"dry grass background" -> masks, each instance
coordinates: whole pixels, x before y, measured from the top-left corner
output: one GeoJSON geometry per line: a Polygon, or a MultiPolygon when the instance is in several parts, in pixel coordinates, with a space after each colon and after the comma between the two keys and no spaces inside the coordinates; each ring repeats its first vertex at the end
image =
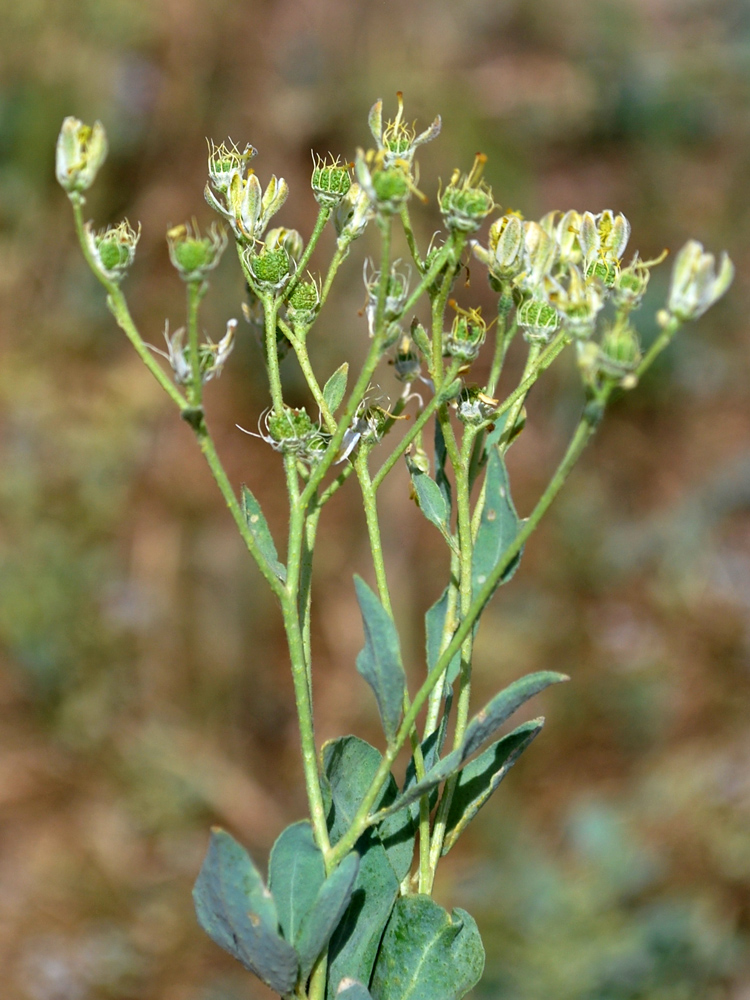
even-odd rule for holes
{"type": "MultiPolygon", "coordinates": [[[[237,1000],[264,992],[197,930],[189,896],[211,821],[226,825],[262,860],[281,826],[304,813],[285,651],[277,613],[238,539],[192,441],[112,322],[74,243],[67,202],[53,179],[53,146],[64,114],[106,123],[112,153],[87,207],[98,222],[141,219],[145,228],[127,291],[142,330],[158,344],[165,316],[179,326],[183,291],[167,262],[164,229],[194,214],[204,223],[205,136],[253,142],[261,178],[283,173],[293,191],[278,221],[309,233],[316,209],[308,188],[311,150],[349,155],[368,138],[365,116],[373,99],[405,91],[408,113],[424,123],[443,113],[444,134],[420,156],[425,191],[483,150],[497,201],[533,216],[557,207],[624,210],[633,223],[633,245],[647,257],[692,235],[734,256],[738,277],[729,298],[684,335],[644,384],[613,407],[597,440],[480,632],[476,699],[525,671],[548,666],[570,672],[574,683],[545,699],[548,729],[445,865],[440,898],[476,912],[488,947],[488,973],[476,995],[513,1000],[681,1000],[750,997],[746,941],[750,932],[750,427],[747,332],[750,135],[750,4],[745,0],[412,0],[218,0],[210,5],[193,0],[0,0],[0,996],[7,1000],[237,1000]]],[[[361,640],[350,574],[370,571],[354,488],[342,492],[323,527],[315,602],[316,698],[320,739],[351,730],[377,738],[372,704],[352,665],[361,640]]],[[[275,528],[284,529],[281,485],[273,454],[233,426],[252,426],[265,403],[261,352],[247,337],[208,396],[209,416],[233,482],[251,483],[275,528]]],[[[418,672],[422,613],[437,595],[444,559],[432,531],[409,504],[401,470],[383,492],[385,537],[404,640],[418,672]]],[[[580,402],[576,373],[564,363],[532,394],[527,428],[509,460],[517,506],[526,513],[557,459],[580,402]]],[[[353,253],[328,319],[316,328],[315,359],[325,372],[363,355],[359,258],[353,253]]],[[[227,254],[203,315],[214,335],[239,308],[243,283],[227,254]]],[[[423,241],[436,227],[434,201],[418,216],[423,241]]],[[[472,269],[469,297],[487,298],[479,268],[472,269]]],[[[652,313],[663,297],[666,279],[653,278],[652,313]]]]}

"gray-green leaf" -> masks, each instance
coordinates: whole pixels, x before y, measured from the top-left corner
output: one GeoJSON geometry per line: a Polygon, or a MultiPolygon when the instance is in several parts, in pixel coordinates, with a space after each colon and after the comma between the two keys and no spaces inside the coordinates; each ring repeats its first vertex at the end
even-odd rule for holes
{"type": "Polygon", "coordinates": [[[344,362],[330,377],[325,384],[323,391],[323,395],[329,412],[333,415],[340,405],[346,391],[348,376],[348,362],[344,362]]]}
{"type": "Polygon", "coordinates": [[[213,828],[208,851],[194,888],[193,894],[198,921],[207,934],[276,992],[282,995],[291,994],[297,980],[298,960],[295,949],[278,934],[278,917],[273,898],[245,849],[223,830],[213,828]]]}
{"type": "MultiPolygon", "coordinates": [[[[492,447],[488,455],[484,504],[472,562],[472,595],[476,597],[518,533],[521,524],[512,501],[507,471],[504,461],[497,447],[492,447]]],[[[520,552],[504,572],[498,584],[507,582],[513,575],[520,561],[520,552]]]]}
{"type": "Polygon", "coordinates": [[[450,753],[426,773],[421,781],[408,787],[392,802],[383,802],[379,813],[382,819],[395,814],[426,794],[461,768],[469,757],[527,700],[552,684],[569,680],[566,675],[550,671],[542,671],[521,678],[496,695],[469,723],[460,747],[450,753]]]}
{"type": "Polygon", "coordinates": [[[443,855],[447,854],[462,833],[481,808],[488,800],[523,752],[543,728],[544,718],[539,718],[523,724],[495,743],[464,767],[459,774],[448,815],[446,827],[447,831],[442,851],[443,855]]]}
{"type": "Polygon", "coordinates": [[[395,739],[401,717],[406,680],[401,658],[399,638],[393,620],[374,593],[360,577],[355,576],[355,587],[362,615],[365,635],[365,646],[358,656],[356,662],[357,670],[372,687],[377,701],[386,738],[389,744],[395,739]]]}
{"type": "Polygon", "coordinates": [[[372,1000],[370,993],[364,985],[357,980],[350,977],[345,977],[340,982],[336,990],[336,1000],[372,1000]]]}
{"type": "MultiPolygon", "coordinates": [[[[349,827],[382,762],[382,756],[377,749],[355,736],[347,736],[325,743],[322,752],[323,769],[327,780],[325,791],[330,793],[331,805],[328,820],[331,841],[334,845],[349,827]]],[[[411,815],[402,814],[379,826],[378,833],[398,882],[402,880],[410,868],[413,852],[415,831],[411,815]]],[[[395,780],[391,774],[373,809],[389,804],[397,797],[398,791],[395,780]]]]}
{"type": "MultiPolygon", "coordinates": [[[[429,673],[434,667],[440,655],[444,626],[448,607],[449,593],[449,588],[446,587],[438,601],[429,608],[425,616],[425,633],[427,668],[429,673]]],[[[457,676],[460,669],[461,656],[459,649],[454,655],[448,667],[446,677],[446,684],[451,685],[457,676]]]]}
{"type": "Polygon", "coordinates": [[[449,513],[452,505],[452,493],[450,480],[447,477],[445,466],[446,466],[447,453],[445,441],[442,429],[440,423],[436,419],[435,424],[435,458],[434,462],[435,466],[435,480],[445,500],[449,513]]]}
{"type": "Polygon", "coordinates": [[[484,950],[475,921],[466,911],[456,909],[450,914],[426,895],[403,896],[397,901],[384,935],[370,987],[373,1000],[460,1000],[480,979],[484,966],[484,950]]]}
{"type": "Polygon", "coordinates": [[[351,852],[331,874],[320,887],[313,905],[302,924],[296,946],[299,957],[301,978],[303,982],[307,979],[316,960],[330,939],[350,901],[355,880],[359,870],[360,858],[356,852],[351,852]]]}
{"type": "Polygon", "coordinates": [[[325,866],[322,854],[315,843],[311,826],[308,821],[300,821],[286,828],[277,839],[272,849],[269,862],[269,887],[277,909],[279,922],[286,941],[296,945],[301,925],[305,917],[313,907],[319,890],[325,881],[325,866]]]}
{"type": "Polygon", "coordinates": [[[444,495],[437,483],[428,475],[417,468],[407,457],[407,463],[418,506],[427,519],[436,526],[447,541],[452,545],[453,541],[451,537],[449,521],[449,508],[444,495]]]}
{"type": "Polygon", "coordinates": [[[461,747],[461,756],[464,761],[479,748],[516,710],[530,698],[553,684],[570,680],[566,675],[551,671],[540,671],[519,679],[497,694],[469,723],[461,747]]]}
{"type": "Polygon", "coordinates": [[[364,983],[369,982],[384,929],[399,891],[399,881],[383,847],[374,831],[368,831],[358,842],[356,848],[361,854],[361,860],[350,903],[331,940],[329,951],[329,1000],[336,996],[334,984],[339,984],[343,978],[352,978],[364,983]]]}
{"type": "Polygon", "coordinates": [[[241,507],[244,518],[261,554],[265,559],[273,572],[282,582],[286,582],[286,568],[279,560],[275,544],[262,510],[257,500],[247,486],[243,484],[241,488],[241,507]]]}

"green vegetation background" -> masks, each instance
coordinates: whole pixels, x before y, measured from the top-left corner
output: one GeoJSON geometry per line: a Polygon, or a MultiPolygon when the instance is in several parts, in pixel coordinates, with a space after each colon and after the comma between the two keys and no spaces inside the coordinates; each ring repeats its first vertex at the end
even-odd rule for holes
{"type": "MultiPolygon", "coordinates": [[[[746,1000],[750,993],[750,444],[747,247],[750,227],[750,3],[746,0],[224,0],[0,0],[0,963],[3,1000],[236,1000],[266,993],[203,936],[194,922],[189,893],[213,822],[226,825],[262,860],[282,825],[305,812],[290,689],[279,616],[241,545],[190,437],[115,327],[74,243],[68,203],[53,179],[53,146],[63,115],[105,122],[112,152],[86,208],[100,225],[126,215],[145,224],[134,270],[125,285],[141,328],[158,346],[167,315],[173,328],[182,323],[183,287],[168,265],[164,229],[194,215],[204,224],[205,136],[255,144],[260,178],[282,173],[293,191],[278,221],[309,233],[316,209],[308,188],[311,150],[351,156],[367,140],[366,113],[376,96],[393,112],[397,88],[423,125],[442,112],[444,134],[420,155],[425,192],[483,150],[498,203],[536,217],[553,208],[624,210],[634,226],[631,248],[648,258],[695,235],[711,250],[729,249],[738,275],[728,298],[683,334],[643,384],[613,407],[598,438],[479,632],[476,699],[529,670],[569,671],[574,682],[544,699],[548,728],[445,864],[438,894],[476,915],[490,956],[477,997],[501,1000],[746,1000]]],[[[353,666],[362,639],[350,574],[370,571],[355,486],[342,492],[323,529],[315,604],[319,738],[353,730],[378,739],[373,706],[353,666]]],[[[222,379],[209,385],[208,412],[233,482],[249,482],[276,529],[284,529],[276,456],[234,424],[253,427],[265,403],[261,354],[246,331],[222,379]]],[[[422,612],[438,595],[446,562],[436,535],[409,503],[402,469],[382,494],[385,536],[405,645],[419,670],[422,612]]],[[[581,401],[576,371],[568,358],[532,392],[526,430],[508,458],[516,502],[524,514],[552,469],[581,401]]],[[[364,351],[360,257],[353,252],[328,318],[316,327],[314,355],[325,374],[364,351]]],[[[242,281],[229,253],[213,283],[203,320],[214,339],[240,310],[242,281]]],[[[490,301],[481,268],[474,265],[460,301],[490,301]]],[[[424,242],[437,226],[434,199],[416,213],[424,242]]],[[[656,273],[644,315],[663,303],[667,278],[656,273]]]]}

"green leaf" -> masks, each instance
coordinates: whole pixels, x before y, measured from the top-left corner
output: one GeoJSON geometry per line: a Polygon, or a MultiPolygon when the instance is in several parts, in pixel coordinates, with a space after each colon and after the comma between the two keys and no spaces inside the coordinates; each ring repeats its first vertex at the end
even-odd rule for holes
{"type": "MultiPolygon", "coordinates": [[[[323,770],[327,779],[326,792],[330,793],[331,805],[328,815],[328,823],[331,841],[334,845],[349,827],[382,762],[382,756],[377,749],[354,735],[326,742],[322,752],[323,770]]],[[[378,831],[390,863],[399,883],[409,870],[413,855],[415,830],[411,815],[405,814],[380,825],[378,831]]],[[[399,794],[395,780],[391,774],[374,807],[374,812],[382,805],[389,805],[399,794]]]]}
{"type": "Polygon", "coordinates": [[[523,677],[496,695],[469,723],[460,747],[450,753],[426,773],[421,781],[407,788],[392,802],[383,802],[381,807],[382,819],[397,813],[437,786],[460,769],[468,758],[527,700],[552,684],[569,680],[566,675],[548,671],[542,671],[523,677]]]}
{"type": "Polygon", "coordinates": [[[335,997],[334,984],[339,984],[343,978],[352,978],[364,983],[369,983],[383,932],[398,894],[400,884],[382,844],[374,831],[369,831],[357,842],[356,849],[362,856],[350,903],[332,937],[329,949],[329,1000],[335,997]]]}
{"type": "Polygon", "coordinates": [[[523,724],[491,746],[462,769],[456,784],[446,824],[447,831],[442,851],[443,855],[447,854],[462,833],[481,808],[488,800],[523,752],[543,728],[544,718],[539,718],[523,724]]]}
{"type": "Polygon", "coordinates": [[[362,983],[350,977],[346,977],[340,981],[335,994],[337,1000],[372,1000],[370,993],[362,983]]]}
{"type": "Polygon", "coordinates": [[[403,792],[391,803],[384,804],[378,811],[381,815],[381,821],[397,813],[430,792],[459,769],[462,763],[461,750],[457,749],[450,753],[430,770],[421,781],[404,788],[403,792]]]}
{"type": "MultiPolygon", "coordinates": [[[[472,591],[475,598],[520,530],[521,524],[512,501],[507,471],[504,461],[497,447],[492,447],[488,455],[484,505],[474,551],[472,566],[472,591]]],[[[507,582],[513,575],[520,562],[520,552],[503,574],[497,585],[507,582]]]]}
{"type": "Polygon", "coordinates": [[[355,587],[362,615],[365,635],[365,646],[358,656],[356,662],[357,670],[372,687],[377,701],[386,738],[389,744],[395,739],[402,713],[406,679],[401,657],[399,638],[393,620],[376,595],[361,578],[355,575],[355,587]]]}
{"type": "Polygon", "coordinates": [[[261,554],[265,558],[274,573],[282,582],[286,582],[286,567],[279,561],[275,544],[259,503],[247,486],[243,484],[241,488],[241,507],[244,518],[261,554]]]}
{"type": "Polygon", "coordinates": [[[397,901],[384,935],[371,983],[372,1000],[460,1000],[480,979],[484,966],[484,950],[475,921],[466,911],[455,909],[450,914],[426,895],[403,896],[397,901]]]}
{"type": "Polygon", "coordinates": [[[356,852],[351,852],[321,885],[312,907],[307,914],[302,924],[296,944],[296,949],[299,955],[301,980],[304,982],[308,977],[316,960],[330,939],[350,901],[356,877],[359,871],[360,859],[356,852]]]}
{"type": "Polygon", "coordinates": [[[530,698],[553,684],[570,680],[566,675],[550,671],[540,671],[519,679],[497,694],[470,722],[466,730],[461,747],[461,754],[463,761],[472,754],[523,704],[530,698]]]}
{"type": "Polygon", "coordinates": [[[331,376],[327,381],[323,389],[323,395],[329,412],[333,415],[340,405],[343,399],[346,390],[348,377],[348,363],[344,362],[331,376]]]}
{"type": "Polygon", "coordinates": [[[301,925],[305,917],[310,911],[325,880],[325,866],[322,854],[315,843],[311,826],[308,821],[301,821],[288,826],[277,839],[272,849],[269,862],[269,887],[277,908],[279,922],[286,941],[296,945],[301,925]]]}
{"type": "Polygon", "coordinates": [[[298,959],[294,948],[278,934],[278,917],[273,898],[245,849],[223,830],[213,828],[208,851],[194,888],[193,894],[198,921],[207,934],[276,992],[282,995],[291,993],[297,981],[298,959]]]}
{"type": "Polygon", "coordinates": [[[446,465],[447,453],[443,432],[440,423],[436,419],[435,424],[435,456],[434,460],[435,468],[435,480],[445,500],[446,506],[450,513],[452,506],[452,493],[450,480],[447,477],[445,467],[446,465]]]}
{"type": "Polygon", "coordinates": [[[437,483],[426,474],[417,468],[407,455],[407,463],[418,506],[427,519],[436,526],[447,541],[453,546],[453,541],[450,530],[449,517],[450,512],[444,495],[437,483]]]}
{"type": "MultiPolygon", "coordinates": [[[[448,607],[449,593],[448,586],[439,599],[427,612],[425,616],[425,633],[427,668],[429,672],[433,669],[440,655],[444,625],[448,607]]],[[[451,685],[457,676],[460,669],[461,656],[459,649],[449,663],[446,678],[446,685],[451,685]]]]}

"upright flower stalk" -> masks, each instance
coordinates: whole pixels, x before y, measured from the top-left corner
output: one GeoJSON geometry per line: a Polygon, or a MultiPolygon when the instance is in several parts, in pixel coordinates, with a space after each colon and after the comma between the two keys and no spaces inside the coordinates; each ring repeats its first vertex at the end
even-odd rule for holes
{"type": "Polygon", "coordinates": [[[284,829],[271,852],[267,885],[247,852],[227,832],[215,829],[193,893],[198,919],[208,935],[281,996],[305,1000],[402,1000],[415,993],[439,1000],[459,998],[479,980],[485,959],[479,931],[469,913],[443,910],[431,897],[438,864],[542,728],[543,717],[498,734],[516,708],[565,676],[547,670],[517,679],[472,716],[471,693],[474,640],[482,614],[499,587],[510,581],[532,534],[566,481],[615,393],[632,388],[684,322],[699,317],[727,291],[734,269],[725,254],[718,261],[693,239],[677,254],[666,305],[657,316],[662,331],[644,352],[632,317],[646,296],[651,269],[664,259],[623,261],[631,226],[622,213],[569,210],[526,221],[518,212],[499,213],[480,153],[467,172],[456,169],[437,199],[443,227],[423,253],[411,226],[409,205],[419,192],[416,153],[441,132],[440,116],[421,132],[405,120],[401,93],[394,118],[384,121],[382,101],[373,104],[368,122],[375,145],[349,159],[315,157],[310,185],[320,210],[308,241],[294,228],[268,226],[287,201],[288,184],[273,174],[265,185],[249,166],[255,147],[209,143],[206,201],[222,220],[200,231],[195,221],[169,229],[167,252],[186,289],[186,319],[173,332],[165,325],[166,350],[147,343],[132,319],[121,285],[134,263],[140,233],[125,220],[97,232],[82,216],[83,199],[107,156],[105,129],[66,117],[58,143],[55,173],[71,201],[82,253],[106,291],[108,306],[141,358],[190,426],[249,552],[278,601],[288,643],[310,820],[284,829]],[[315,670],[311,640],[312,589],[318,525],[329,501],[353,474],[359,483],[373,564],[354,580],[364,640],[355,667],[373,694],[384,732],[380,749],[352,735],[317,745],[314,715],[315,670]],[[216,341],[201,329],[200,307],[227,243],[229,227],[248,291],[244,317],[259,336],[268,377],[269,403],[258,416],[258,435],[280,456],[289,502],[286,548],[283,559],[252,489],[232,486],[218,453],[205,415],[205,386],[220,375],[240,334],[236,318],[216,341]],[[382,543],[377,491],[403,458],[409,479],[404,502],[414,501],[445,543],[446,581],[425,617],[425,663],[404,664],[396,618],[382,543]],[[581,419],[545,490],[524,519],[515,509],[504,455],[523,432],[528,391],[567,348],[574,352],[581,376],[581,419]],[[368,346],[363,364],[351,377],[347,358],[331,373],[321,374],[307,348],[333,285],[353,246],[369,230],[379,245],[363,254],[366,299],[359,335],[368,346]],[[484,266],[497,302],[492,316],[455,298],[466,294],[455,282],[470,253],[484,266]],[[306,404],[288,395],[284,358],[294,354],[310,394],[306,404]],[[525,363],[517,385],[505,385],[504,361],[518,330],[525,363]],[[309,271],[328,223],[335,228],[335,252],[320,274],[309,271]],[[394,229],[401,227],[414,264],[393,258],[394,229]],[[398,384],[393,402],[379,387],[390,362],[398,384]],[[392,771],[406,743],[411,762],[400,776],[392,771]],[[480,379],[474,366],[488,352],[490,376],[480,379]],[[431,320],[424,326],[414,311],[423,300],[431,320]],[[486,242],[477,233],[493,213],[486,242]]]}

